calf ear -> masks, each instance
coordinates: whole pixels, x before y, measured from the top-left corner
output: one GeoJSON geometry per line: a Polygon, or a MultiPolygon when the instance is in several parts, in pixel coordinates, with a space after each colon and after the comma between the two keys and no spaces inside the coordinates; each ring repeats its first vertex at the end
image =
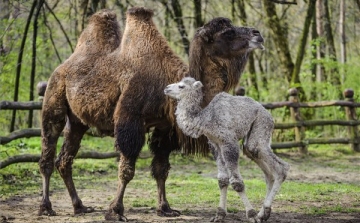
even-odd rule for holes
{"type": "Polygon", "coordinates": [[[197,89],[198,89],[204,86],[203,85],[200,81],[195,81],[197,82],[194,82],[193,86],[197,89]]]}

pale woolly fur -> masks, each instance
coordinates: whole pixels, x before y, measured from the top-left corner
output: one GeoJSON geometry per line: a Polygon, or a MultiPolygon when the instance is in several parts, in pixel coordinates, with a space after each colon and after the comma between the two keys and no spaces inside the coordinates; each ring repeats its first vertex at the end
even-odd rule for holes
{"type": "Polygon", "coordinates": [[[265,221],[270,217],[271,209],[271,205],[282,183],[285,179],[290,168],[289,164],[282,160],[273,153],[270,146],[272,133],[274,126],[274,122],[272,116],[262,105],[251,98],[244,96],[233,96],[224,92],[217,94],[209,104],[205,108],[201,108],[201,104],[203,99],[202,83],[190,77],[186,77],[182,81],[167,86],[163,93],[173,98],[177,99],[176,120],[179,127],[185,134],[195,138],[205,135],[209,139],[209,144],[216,160],[218,168],[218,178],[220,190],[220,201],[218,210],[216,215],[211,221],[222,221],[226,215],[226,200],[227,188],[229,184],[237,191],[245,206],[247,218],[252,222],[260,222],[265,221]],[[250,158],[257,163],[264,173],[267,186],[267,193],[261,210],[256,214],[245,193],[245,187],[238,168],[238,160],[240,151],[239,140],[244,139],[244,147],[243,152],[250,158]]]}

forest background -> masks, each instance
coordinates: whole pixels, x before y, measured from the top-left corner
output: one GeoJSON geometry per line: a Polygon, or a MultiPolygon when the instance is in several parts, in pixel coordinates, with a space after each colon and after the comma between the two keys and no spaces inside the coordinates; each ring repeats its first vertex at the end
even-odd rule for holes
{"type": "MultiPolygon", "coordinates": [[[[234,25],[255,27],[260,31],[265,39],[265,50],[253,52],[239,84],[246,88],[246,94],[261,102],[286,101],[289,89],[295,87],[300,91],[300,101],[318,101],[343,99],[342,92],[349,87],[355,91],[355,102],[360,100],[360,0],[227,0],[221,1],[201,0],[59,0],[0,0],[0,78],[0,101],[37,101],[36,86],[38,82],[47,80],[56,67],[66,60],[73,51],[81,31],[86,27],[89,16],[103,8],[114,10],[122,30],[124,30],[126,10],[133,6],[143,6],[154,10],[154,21],[172,48],[184,61],[188,61],[189,44],[197,28],[213,18],[218,16],[230,18],[234,25]]],[[[29,127],[39,127],[39,114],[26,111],[2,110],[0,116],[0,135],[14,130],[29,127]]],[[[341,119],[345,115],[341,107],[329,107],[317,112],[304,113],[311,119],[322,117],[341,119]]],[[[276,119],[285,120],[290,116],[287,108],[272,111],[276,119]]],[[[333,134],[341,130],[332,127],[329,131],[333,134]]]]}

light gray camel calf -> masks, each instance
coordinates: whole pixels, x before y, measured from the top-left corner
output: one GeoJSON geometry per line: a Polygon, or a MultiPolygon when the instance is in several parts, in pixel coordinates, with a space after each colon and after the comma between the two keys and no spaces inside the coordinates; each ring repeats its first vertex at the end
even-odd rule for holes
{"type": "Polygon", "coordinates": [[[240,196],[246,208],[246,215],[249,221],[254,222],[259,222],[266,221],[270,216],[272,203],[281,186],[282,182],[286,179],[287,173],[290,168],[289,164],[285,162],[275,155],[270,148],[271,138],[274,126],[274,122],[270,113],[259,103],[248,97],[240,96],[233,96],[224,92],[217,94],[209,104],[204,108],[200,107],[203,99],[202,83],[190,77],[185,77],[180,82],[168,85],[163,92],[167,95],[178,100],[176,111],[175,110],[177,124],[184,133],[194,138],[204,135],[207,137],[217,163],[218,171],[218,182],[220,190],[220,201],[218,210],[216,216],[210,220],[215,222],[224,220],[226,213],[226,202],[227,190],[229,183],[240,196]],[[264,173],[267,187],[267,193],[262,207],[259,213],[256,212],[245,194],[245,186],[238,167],[238,161],[240,150],[239,143],[239,139],[243,139],[244,153],[250,158],[257,163],[264,173]]]}

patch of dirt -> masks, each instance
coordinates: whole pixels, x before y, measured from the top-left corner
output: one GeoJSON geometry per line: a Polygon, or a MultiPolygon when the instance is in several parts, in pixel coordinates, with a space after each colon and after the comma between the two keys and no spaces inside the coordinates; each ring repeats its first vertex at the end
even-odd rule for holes
{"type": "MultiPolygon", "coordinates": [[[[49,222],[56,223],[84,222],[101,223],[112,223],[112,221],[105,221],[103,217],[110,202],[106,198],[114,194],[115,188],[110,188],[105,193],[98,190],[88,189],[79,190],[79,194],[85,195],[82,200],[86,204],[96,208],[95,212],[82,215],[73,216],[72,209],[68,195],[66,191],[62,191],[54,192],[51,197],[53,202],[53,209],[57,211],[57,216],[37,216],[38,206],[40,202],[40,196],[36,195],[23,197],[19,196],[8,199],[0,202],[0,211],[1,217],[0,219],[2,223],[22,223],[26,222],[39,223],[49,222]]],[[[189,207],[184,211],[180,217],[172,218],[168,218],[158,217],[154,208],[143,207],[139,208],[131,208],[125,210],[126,216],[130,222],[148,223],[149,222],[175,222],[179,223],[188,222],[208,222],[214,215],[215,208],[189,207]]],[[[333,213],[317,216],[285,212],[278,212],[274,211],[267,222],[270,223],[360,223],[360,213],[349,214],[347,213],[333,213]]],[[[246,218],[244,210],[237,213],[229,213],[224,222],[244,222],[246,218]]],[[[277,201],[275,206],[287,205],[282,204],[277,201]]]]}
{"type": "MultiPolygon", "coordinates": [[[[100,223],[111,223],[113,222],[104,220],[104,215],[110,203],[109,197],[115,196],[116,187],[112,184],[103,184],[103,190],[93,189],[79,189],[78,191],[85,205],[95,207],[95,212],[83,215],[73,215],[70,199],[66,189],[59,191],[52,191],[51,198],[53,209],[57,212],[57,216],[37,216],[37,213],[41,198],[41,194],[36,194],[24,196],[15,196],[5,200],[0,200],[0,223],[21,223],[25,222],[40,223],[48,222],[59,223],[85,222],[100,223]]],[[[287,180],[301,182],[328,182],[351,183],[356,184],[360,183],[359,171],[355,167],[353,172],[337,172],[332,168],[327,165],[320,163],[309,162],[309,164],[299,164],[301,161],[301,157],[296,158],[288,159],[292,167],[287,180]]],[[[172,208],[179,209],[182,213],[181,217],[171,218],[158,217],[154,208],[149,207],[129,208],[125,210],[125,214],[129,221],[142,223],[153,222],[208,222],[215,214],[216,207],[205,207],[201,205],[184,206],[179,207],[172,203],[172,208]]],[[[267,223],[360,223],[360,212],[356,213],[332,213],[320,215],[309,215],[297,213],[276,211],[287,206],[292,207],[296,205],[301,206],[307,205],[306,202],[295,204],[288,201],[278,201],[276,200],[273,205],[273,212],[267,223]]],[[[244,210],[237,213],[229,213],[224,222],[245,222],[246,218],[244,210]]],[[[359,159],[351,158],[346,161],[340,160],[345,165],[354,165],[360,167],[359,159]]],[[[126,196],[134,196],[139,192],[134,188],[127,188],[126,196]]],[[[326,203],[311,203],[308,200],[308,206],[319,206],[326,205],[326,203]]],[[[340,205],[345,205],[352,202],[352,198],[345,199],[340,205]]],[[[174,165],[172,171],[185,171],[175,167],[174,165]]],[[[146,191],[142,191],[142,196],[147,196],[146,191]]],[[[214,171],[210,175],[217,175],[214,171]]]]}

